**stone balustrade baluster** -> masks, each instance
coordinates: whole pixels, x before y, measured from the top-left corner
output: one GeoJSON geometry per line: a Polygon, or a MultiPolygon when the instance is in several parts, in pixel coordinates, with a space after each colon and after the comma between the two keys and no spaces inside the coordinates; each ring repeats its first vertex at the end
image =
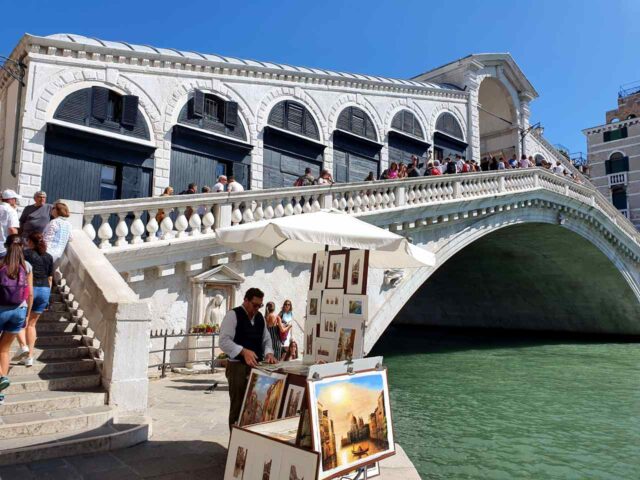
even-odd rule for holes
{"type": "Polygon", "coordinates": [[[274,210],[274,218],[280,218],[284,216],[285,216],[285,208],[282,204],[282,200],[278,199],[277,201],[276,199],[276,206],[274,210]]]}
{"type": "Polygon", "coordinates": [[[243,223],[252,223],[254,220],[254,215],[253,210],[249,205],[245,204],[245,208],[243,213],[242,216],[243,223]]]}
{"type": "Polygon", "coordinates": [[[140,218],[143,212],[139,211],[134,211],[133,213],[134,217],[134,221],[132,223],[130,228],[132,235],[131,244],[138,244],[143,243],[142,235],[145,233],[145,227],[143,222],[140,218]]]}
{"type": "Polygon", "coordinates": [[[294,209],[291,198],[288,198],[284,199],[285,204],[284,207],[284,215],[286,216],[290,216],[294,214],[294,209]]]}
{"type": "Polygon", "coordinates": [[[340,198],[338,202],[338,206],[339,210],[343,211],[347,211],[346,210],[348,206],[348,203],[345,197],[345,194],[343,193],[340,198]]]}
{"type": "Polygon", "coordinates": [[[173,234],[173,222],[170,216],[170,209],[167,210],[169,211],[165,211],[165,215],[161,222],[160,227],[162,234],[160,239],[165,240],[172,238],[173,234]]]}
{"type": "Polygon", "coordinates": [[[121,212],[117,214],[118,218],[118,222],[116,226],[115,232],[117,240],[115,242],[115,246],[124,246],[128,243],[126,238],[129,232],[128,227],[126,223],[126,219],[127,213],[125,212],[121,212]]]}
{"type": "Polygon", "coordinates": [[[272,206],[270,202],[265,209],[264,207],[264,219],[270,219],[274,218],[275,214],[273,206],[272,206]]]}
{"type": "Polygon", "coordinates": [[[370,209],[370,199],[368,194],[365,190],[360,192],[361,204],[361,208],[363,212],[369,211],[370,209]]]}
{"type": "Polygon", "coordinates": [[[195,210],[189,219],[188,225],[191,229],[190,234],[192,236],[197,236],[201,235],[202,220],[199,214],[195,210]]]}
{"type": "Polygon", "coordinates": [[[146,230],[148,234],[145,242],[153,242],[158,240],[157,233],[160,227],[158,223],[155,215],[155,211],[149,211],[150,218],[146,226],[146,230]]]}
{"type": "MultiPolygon", "coordinates": [[[[186,231],[189,225],[188,221],[185,214],[187,210],[184,208],[177,208],[178,214],[174,226],[177,231],[176,237],[179,238],[183,237],[187,235],[186,231]]],[[[192,214],[193,216],[193,211],[192,214]]]]}
{"type": "Polygon", "coordinates": [[[234,202],[232,207],[232,211],[231,220],[233,225],[237,225],[237,224],[241,223],[243,216],[242,217],[242,212],[240,208],[240,202],[234,202]]]}
{"type": "Polygon", "coordinates": [[[215,217],[212,211],[213,206],[207,205],[207,211],[202,218],[202,224],[204,225],[203,234],[211,234],[213,231],[213,227],[215,224],[215,217]]]}
{"type": "Polygon", "coordinates": [[[263,207],[263,201],[259,201],[254,211],[254,217],[255,221],[259,221],[263,219],[265,217],[265,213],[263,207]]]}
{"type": "Polygon", "coordinates": [[[322,207],[318,198],[318,196],[314,196],[313,202],[312,205],[312,212],[316,212],[321,210],[322,208],[322,207]]]}
{"type": "Polygon", "coordinates": [[[112,229],[109,223],[110,214],[104,214],[100,215],[101,223],[97,233],[100,240],[99,248],[106,249],[111,247],[110,241],[113,235],[112,229]]]}
{"type": "Polygon", "coordinates": [[[296,195],[293,199],[295,205],[293,205],[292,214],[295,215],[300,215],[302,212],[302,205],[301,207],[302,196],[296,195]]]}
{"type": "Polygon", "coordinates": [[[96,232],[94,227],[92,223],[93,217],[93,215],[87,215],[89,216],[84,216],[84,223],[83,230],[88,237],[89,237],[91,241],[94,241],[96,237],[96,232]]]}
{"type": "Polygon", "coordinates": [[[352,192],[351,191],[348,195],[348,199],[346,203],[346,209],[348,213],[353,213],[355,204],[353,197],[354,196],[352,192]]]}
{"type": "Polygon", "coordinates": [[[314,197],[309,195],[305,197],[304,205],[302,207],[302,213],[310,213],[313,211],[312,208],[312,204],[315,200],[314,201],[314,197]]]}

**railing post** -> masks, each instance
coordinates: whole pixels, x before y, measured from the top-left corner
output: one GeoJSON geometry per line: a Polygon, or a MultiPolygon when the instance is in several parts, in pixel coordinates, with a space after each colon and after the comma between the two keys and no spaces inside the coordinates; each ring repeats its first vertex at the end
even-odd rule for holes
{"type": "Polygon", "coordinates": [[[322,193],[320,196],[320,202],[321,209],[331,209],[333,206],[333,196],[332,192],[325,192],[327,193],[322,193]]]}
{"type": "Polygon", "coordinates": [[[501,193],[506,191],[505,178],[504,176],[500,176],[499,179],[499,192],[501,192],[501,193]]]}
{"type": "Polygon", "coordinates": [[[400,207],[406,205],[406,187],[404,186],[397,186],[399,187],[395,187],[395,206],[400,207]]]}
{"type": "Polygon", "coordinates": [[[222,228],[226,227],[231,226],[232,210],[232,204],[223,204],[219,205],[219,212],[214,213],[216,220],[216,228],[222,228]]]}
{"type": "Polygon", "coordinates": [[[539,174],[540,173],[536,172],[534,174],[534,186],[535,188],[539,188],[540,187],[539,174]]]}
{"type": "Polygon", "coordinates": [[[461,184],[460,180],[455,180],[453,184],[453,197],[456,199],[461,197],[461,184]]]}

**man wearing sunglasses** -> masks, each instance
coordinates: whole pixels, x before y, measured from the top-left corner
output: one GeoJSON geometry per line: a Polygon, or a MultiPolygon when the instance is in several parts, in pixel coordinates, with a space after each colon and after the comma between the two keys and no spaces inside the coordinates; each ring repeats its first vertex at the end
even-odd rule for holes
{"type": "Polygon", "coordinates": [[[263,305],[264,294],[259,288],[249,288],[246,293],[242,305],[231,310],[225,315],[220,330],[220,348],[229,358],[226,370],[226,377],[228,381],[230,400],[229,427],[238,420],[251,368],[256,366],[261,360],[272,364],[276,363],[270,336],[266,327],[265,319],[259,310],[263,305]]]}

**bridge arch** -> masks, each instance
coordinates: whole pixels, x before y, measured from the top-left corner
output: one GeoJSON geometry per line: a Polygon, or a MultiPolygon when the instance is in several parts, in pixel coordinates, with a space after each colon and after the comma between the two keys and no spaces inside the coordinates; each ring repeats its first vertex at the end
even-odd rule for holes
{"type": "Polygon", "coordinates": [[[420,323],[421,314],[426,325],[477,326],[629,334],[640,335],[640,275],[636,262],[622,255],[606,237],[586,221],[575,219],[559,224],[557,209],[515,209],[490,217],[473,225],[450,226],[442,237],[436,239],[426,230],[412,235],[414,243],[425,245],[437,254],[437,267],[420,269],[410,273],[404,272],[408,277],[383,299],[367,328],[365,350],[369,351],[394,319],[401,316],[405,323],[420,323]],[[497,313],[508,311],[517,321],[508,321],[497,313]],[[515,304],[510,312],[501,301],[506,299],[515,304]],[[492,284],[496,285],[493,296],[486,286],[492,284]],[[470,305],[476,308],[463,313],[462,308],[470,305]],[[539,315],[540,321],[532,322],[532,315],[539,315]],[[594,311],[602,316],[596,319],[594,311]]]}

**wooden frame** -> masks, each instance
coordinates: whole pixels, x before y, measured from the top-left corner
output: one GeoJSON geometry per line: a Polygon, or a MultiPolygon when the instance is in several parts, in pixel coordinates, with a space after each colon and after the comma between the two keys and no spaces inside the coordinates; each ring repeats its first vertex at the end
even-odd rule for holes
{"type": "Polygon", "coordinates": [[[350,250],[348,261],[347,273],[345,293],[350,294],[366,294],[368,278],[369,260],[369,250],[350,250]]]}
{"type": "MultiPolygon", "coordinates": [[[[358,468],[374,461],[378,462],[383,459],[395,454],[394,436],[389,397],[386,369],[379,370],[375,369],[357,372],[353,374],[340,375],[324,377],[320,380],[308,380],[309,408],[311,416],[311,427],[313,438],[313,449],[321,452],[319,466],[319,479],[334,478],[349,473],[358,468]],[[324,461],[320,445],[320,421],[318,417],[318,405],[317,389],[323,385],[341,381],[354,383],[354,379],[377,376],[378,374],[382,379],[382,398],[387,432],[386,441],[388,449],[363,457],[361,461],[353,461],[344,465],[340,465],[324,470],[324,461]]],[[[337,446],[341,439],[336,439],[336,460],[338,459],[337,446]]],[[[350,392],[345,392],[352,398],[350,392]]],[[[370,412],[364,412],[367,417],[370,412]]]]}
{"type": "Polygon", "coordinates": [[[322,314],[320,321],[320,338],[333,340],[337,339],[337,332],[340,319],[341,321],[342,316],[338,314],[322,314]]]}
{"type": "Polygon", "coordinates": [[[313,290],[308,292],[306,314],[307,318],[306,319],[307,321],[311,320],[313,322],[319,321],[322,308],[322,290],[313,290]]]}
{"type": "Polygon", "coordinates": [[[335,361],[335,351],[336,343],[335,339],[317,338],[315,340],[315,358],[316,362],[320,362],[318,361],[329,363],[335,361]]]}
{"type": "Polygon", "coordinates": [[[368,319],[368,295],[345,295],[343,299],[343,309],[342,314],[344,317],[364,320],[368,319]]]}
{"type": "Polygon", "coordinates": [[[342,318],[338,322],[336,337],[336,352],[335,361],[346,361],[349,359],[358,358],[362,358],[364,353],[364,343],[363,320],[342,318]],[[352,330],[350,338],[346,335],[347,339],[343,338],[343,331],[352,330]],[[342,345],[345,340],[351,345],[346,346],[342,345]],[[348,353],[350,350],[351,356],[348,353]]]}
{"type": "Polygon", "coordinates": [[[325,289],[327,278],[329,252],[324,251],[322,252],[318,252],[313,255],[313,259],[310,280],[310,285],[309,290],[325,289]]]}
{"type": "Polygon", "coordinates": [[[334,314],[343,315],[344,293],[340,290],[336,289],[334,290],[324,290],[322,297],[322,301],[321,316],[325,314],[334,314]]]}
{"type": "Polygon", "coordinates": [[[349,251],[329,251],[329,258],[327,266],[326,289],[341,289],[344,291],[347,279],[346,272],[348,264],[349,251]]]}
{"type": "Polygon", "coordinates": [[[280,412],[280,407],[284,393],[286,383],[287,375],[273,372],[266,372],[255,368],[250,371],[249,380],[245,392],[241,408],[240,415],[238,422],[239,426],[249,425],[253,423],[262,423],[265,421],[273,420],[277,419],[280,412]],[[262,418],[255,422],[250,412],[246,413],[244,408],[249,408],[247,404],[247,399],[253,390],[252,379],[256,376],[256,384],[259,380],[259,377],[275,378],[274,386],[278,382],[282,382],[277,403],[273,412],[268,414],[268,418],[262,418]]]}

